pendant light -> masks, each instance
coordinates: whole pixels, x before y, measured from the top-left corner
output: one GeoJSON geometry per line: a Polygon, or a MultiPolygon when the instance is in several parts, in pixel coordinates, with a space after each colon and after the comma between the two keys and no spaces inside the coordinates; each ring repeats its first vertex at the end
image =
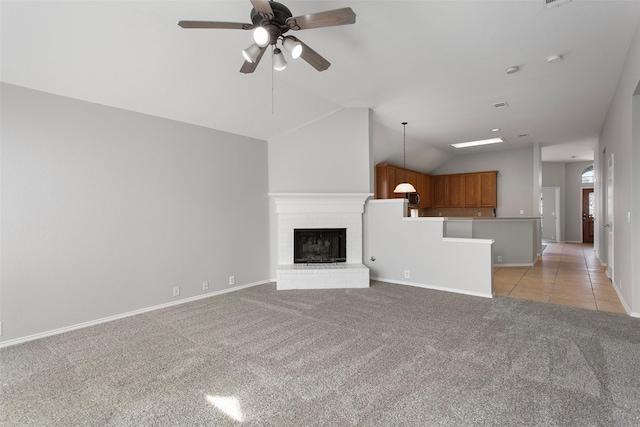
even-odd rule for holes
{"type": "Polygon", "coordinates": [[[406,181],[406,128],[407,122],[403,122],[402,124],[404,128],[403,145],[403,159],[404,179],[402,183],[398,184],[394,190],[394,193],[416,193],[416,190],[413,185],[406,181]]]}

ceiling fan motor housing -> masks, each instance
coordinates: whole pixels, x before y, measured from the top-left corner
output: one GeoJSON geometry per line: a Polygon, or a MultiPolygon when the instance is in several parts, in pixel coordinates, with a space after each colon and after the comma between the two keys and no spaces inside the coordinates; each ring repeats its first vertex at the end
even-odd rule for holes
{"type": "Polygon", "coordinates": [[[251,13],[251,20],[255,27],[262,26],[267,30],[270,36],[270,44],[275,44],[278,38],[279,37],[290,29],[286,22],[287,19],[292,17],[291,11],[284,5],[280,3],[272,1],[268,3],[273,11],[273,16],[266,15],[256,11],[253,7],[251,13]]]}

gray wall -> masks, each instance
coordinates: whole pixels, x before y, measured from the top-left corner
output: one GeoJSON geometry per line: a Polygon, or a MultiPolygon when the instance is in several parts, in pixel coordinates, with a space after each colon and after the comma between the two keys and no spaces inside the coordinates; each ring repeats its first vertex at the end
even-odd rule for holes
{"type": "Polygon", "coordinates": [[[286,134],[269,140],[269,191],[275,193],[364,193],[372,190],[372,181],[373,167],[370,152],[370,110],[365,108],[346,108],[286,134]]]}
{"type": "Polygon", "coordinates": [[[235,275],[237,286],[269,279],[269,264],[267,142],[257,140],[9,85],[2,83],[1,114],[2,118],[1,201],[1,294],[0,311],[5,341],[54,330],[204,294],[201,282],[210,281],[210,292],[228,289],[228,276],[235,275]],[[173,286],[181,286],[181,297],[172,297],[173,286]]]}
{"type": "MultiPolygon", "coordinates": [[[[632,242],[633,229],[631,222],[626,219],[632,214],[632,201],[640,190],[640,175],[637,171],[640,165],[635,163],[638,157],[636,152],[638,141],[633,142],[632,130],[633,126],[633,103],[632,99],[640,81],[640,24],[631,42],[625,63],[613,98],[601,131],[595,158],[596,163],[595,168],[597,176],[596,191],[599,203],[599,211],[596,218],[606,218],[606,158],[613,153],[615,162],[614,209],[614,249],[613,282],[621,291],[624,303],[636,316],[640,316],[640,281],[636,280],[632,281],[632,269],[640,257],[640,248],[632,242]]],[[[601,261],[606,262],[608,258],[606,248],[607,240],[603,221],[596,222],[597,251],[601,261]]],[[[638,214],[634,211],[633,218],[638,218],[638,214]]]]}
{"type": "Polygon", "coordinates": [[[521,216],[520,210],[524,211],[523,216],[539,216],[539,210],[535,208],[533,203],[534,181],[534,165],[535,157],[533,148],[523,148],[486,153],[465,155],[453,158],[435,170],[432,174],[446,174],[495,170],[499,172],[497,178],[498,195],[497,199],[498,207],[496,212],[497,216],[504,217],[521,216]]]}

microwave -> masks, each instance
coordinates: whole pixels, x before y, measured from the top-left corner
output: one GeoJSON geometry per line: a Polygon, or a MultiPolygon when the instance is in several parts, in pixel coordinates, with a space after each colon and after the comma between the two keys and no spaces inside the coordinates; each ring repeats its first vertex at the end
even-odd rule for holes
{"type": "Polygon", "coordinates": [[[411,206],[418,206],[420,202],[420,196],[417,192],[415,193],[407,193],[408,204],[411,206]]]}

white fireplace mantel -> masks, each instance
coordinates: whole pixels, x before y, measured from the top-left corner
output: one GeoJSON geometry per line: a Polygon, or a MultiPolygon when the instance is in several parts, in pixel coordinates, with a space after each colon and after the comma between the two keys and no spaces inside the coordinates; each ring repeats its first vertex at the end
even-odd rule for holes
{"type": "Polygon", "coordinates": [[[374,194],[370,193],[269,193],[269,196],[273,198],[276,204],[276,213],[363,213],[365,201],[374,194]]]}

